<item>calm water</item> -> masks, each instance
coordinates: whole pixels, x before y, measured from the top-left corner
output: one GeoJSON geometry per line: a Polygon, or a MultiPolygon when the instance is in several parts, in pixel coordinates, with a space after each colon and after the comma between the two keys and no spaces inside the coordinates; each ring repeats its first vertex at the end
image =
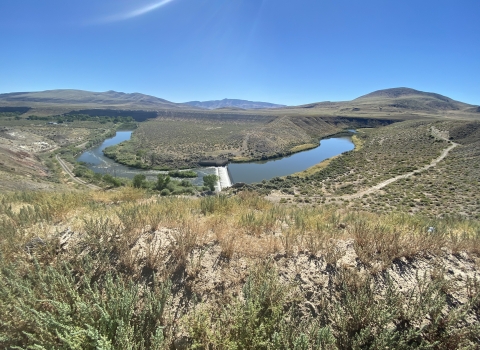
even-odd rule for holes
{"type": "MultiPolygon", "coordinates": [[[[298,153],[279,159],[260,162],[242,163],[229,163],[228,168],[233,183],[238,182],[252,183],[270,179],[277,176],[283,176],[304,170],[324,160],[353,149],[354,147],[350,137],[337,137],[322,140],[319,147],[298,153]]],[[[166,172],[131,168],[117,163],[103,155],[103,150],[108,147],[130,139],[132,131],[118,131],[114,137],[106,140],[99,146],[86,151],[79,156],[77,160],[87,163],[88,167],[95,172],[104,174],[108,173],[120,177],[132,178],[137,174],[141,173],[146,175],[149,180],[156,180],[157,174],[166,172]]],[[[195,185],[202,185],[202,176],[215,173],[215,169],[211,167],[194,169],[200,177],[192,181],[195,185]]]]}
{"type": "Polygon", "coordinates": [[[279,176],[284,176],[304,170],[324,160],[340,154],[354,149],[354,145],[350,137],[337,137],[321,140],[319,147],[309,150],[294,154],[290,156],[274,160],[262,162],[240,163],[231,163],[228,167],[233,183],[238,182],[251,183],[256,182],[260,182],[264,179],[270,179],[279,176]]]}
{"type": "MultiPolygon", "coordinates": [[[[133,168],[117,163],[103,154],[103,150],[107,147],[112,146],[130,139],[133,131],[117,131],[116,135],[112,138],[106,140],[100,145],[94,148],[87,150],[78,157],[77,160],[86,163],[90,169],[97,173],[106,174],[111,174],[118,177],[124,177],[132,179],[137,174],[141,173],[145,175],[149,181],[156,181],[158,173],[167,173],[164,171],[148,170],[133,168]]],[[[206,175],[215,173],[215,169],[210,167],[208,168],[204,168],[194,169],[197,173],[199,177],[190,181],[196,185],[203,185],[203,176],[206,175]]]]}
{"type": "Polygon", "coordinates": [[[88,150],[81,154],[76,160],[87,163],[91,169],[97,172],[103,173],[107,173],[107,170],[111,170],[115,168],[119,170],[126,171],[130,169],[130,168],[120,165],[116,163],[112,160],[108,158],[103,155],[103,150],[106,148],[117,144],[130,139],[132,131],[118,131],[114,137],[106,140],[99,146],[88,150]]]}

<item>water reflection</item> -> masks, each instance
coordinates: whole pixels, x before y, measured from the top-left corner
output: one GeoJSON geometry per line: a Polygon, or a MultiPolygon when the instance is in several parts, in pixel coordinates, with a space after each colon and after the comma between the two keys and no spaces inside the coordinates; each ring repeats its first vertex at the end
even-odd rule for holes
{"type": "Polygon", "coordinates": [[[283,176],[302,171],[324,160],[340,154],[354,149],[354,145],[349,136],[340,137],[325,139],[320,142],[320,146],[314,149],[309,150],[294,154],[290,156],[274,160],[263,162],[239,163],[233,163],[229,164],[229,171],[233,182],[243,182],[247,183],[260,182],[265,179],[267,180],[279,176],[283,176]]]}

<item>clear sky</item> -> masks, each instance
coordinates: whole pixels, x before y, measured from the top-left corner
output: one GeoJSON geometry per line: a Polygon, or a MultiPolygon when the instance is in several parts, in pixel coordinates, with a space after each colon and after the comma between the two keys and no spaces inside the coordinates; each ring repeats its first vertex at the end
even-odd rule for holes
{"type": "Polygon", "coordinates": [[[294,105],[328,100],[333,101],[349,100],[375,90],[394,87],[409,87],[424,91],[436,92],[467,103],[480,104],[480,0],[161,0],[0,0],[0,93],[67,88],[100,91],[142,92],[175,102],[235,98],[294,105]]]}

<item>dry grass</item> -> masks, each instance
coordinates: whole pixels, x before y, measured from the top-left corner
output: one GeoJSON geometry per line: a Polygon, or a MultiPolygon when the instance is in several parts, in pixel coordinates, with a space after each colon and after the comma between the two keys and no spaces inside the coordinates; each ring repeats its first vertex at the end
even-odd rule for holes
{"type": "MultiPolygon", "coordinates": [[[[63,344],[56,334],[68,334],[52,325],[76,323],[64,315],[67,309],[98,303],[103,297],[107,304],[104,314],[120,318],[116,308],[144,313],[155,305],[162,308],[142,318],[129,311],[124,315],[133,327],[147,327],[153,343],[162,340],[160,348],[167,348],[187,334],[190,344],[244,344],[252,339],[246,335],[255,333],[258,342],[266,336],[272,344],[292,344],[304,341],[313,349],[321,330],[322,342],[345,350],[354,344],[369,344],[374,338],[354,335],[362,329],[389,333],[388,327],[374,327],[384,321],[400,325],[391,336],[402,337],[401,322],[405,317],[413,322],[426,322],[430,328],[415,331],[435,337],[445,333],[425,314],[449,309],[443,317],[450,333],[466,344],[476,337],[462,332],[466,329],[458,326],[463,314],[475,317],[474,306],[478,296],[478,281],[474,278],[468,286],[469,291],[462,307],[447,305],[447,295],[454,293],[443,280],[447,273],[439,267],[423,282],[415,282],[407,294],[396,290],[386,276],[399,261],[441,257],[445,250],[474,257],[480,254],[480,224],[476,220],[458,219],[434,219],[395,213],[379,215],[330,206],[316,208],[276,205],[252,192],[243,192],[231,197],[223,196],[200,198],[156,197],[137,189],[127,188],[113,192],[49,193],[19,193],[2,196],[0,216],[0,270],[4,292],[0,310],[19,322],[0,322],[0,328],[13,336],[0,338],[1,344],[63,344]],[[26,283],[21,277],[33,274],[39,282],[50,286],[37,289],[29,284],[13,292],[12,287],[26,283]],[[57,321],[47,324],[38,323],[37,315],[57,321]],[[304,281],[321,279],[325,275],[326,281],[313,286],[304,281]],[[34,334],[36,338],[26,339],[21,330],[34,334]],[[397,304],[409,305],[407,316],[397,304]],[[150,325],[162,324],[162,334],[150,325]],[[148,293],[164,291],[151,300],[148,293]],[[98,296],[83,285],[92,285],[98,296]],[[288,329],[304,336],[297,339],[288,329]],[[425,313],[412,313],[423,306],[425,313]],[[251,329],[246,333],[237,333],[238,329],[251,329]],[[17,304],[26,297],[30,303],[17,304]],[[26,311],[25,304],[36,312],[26,311]],[[34,300],[50,300],[38,303],[34,300]]],[[[130,342],[136,341],[134,335],[119,328],[105,335],[113,343],[120,333],[130,342]]],[[[78,316],[83,324],[90,324],[86,309],[78,316]]],[[[75,339],[87,349],[86,338],[75,339]]]]}
{"type": "MultiPolygon", "coordinates": [[[[382,191],[367,197],[361,200],[367,203],[371,211],[384,212],[394,209],[412,213],[418,212],[434,216],[457,216],[455,215],[480,218],[479,194],[476,189],[480,180],[480,169],[478,151],[479,123],[453,122],[436,123],[435,127],[451,134],[454,141],[461,145],[451,151],[447,157],[435,167],[413,177],[415,178],[401,180],[388,186],[382,191]]],[[[356,205],[365,207],[358,202],[356,205]]]]}
{"type": "Polygon", "coordinates": [[[291,147],[291,152],[293,152],[293,153],[302,151],[307,150],[318,147],[318,144],[309,143],[307,144],[299,145],[292,148],[291,147]]]}
{"type": "Polygon", "coordinates": [[[388,213],[392,211],[415,213],[431,216],[461,216],[478,218],[480,214],[478,184],[480,180],[480,166],[478,160],[480,123],[468,121],[410,121],[375,129],[361,129],[354,137],[356,144],[355,151],[332,158],[304,171],[282,179],[274,179],[258,186],[266,191],[277,190],[276,197],[308,203],[343,203],[354,209],[382,213],[388,213]],[[446,157],[435,165],[424,171],[418,171],[412,176],[398,180],[376,191],[375,186],[383,182],[401,175],[409,174],[428,165],[446,149],[451,147],[451,144],[436,135],[447,135],[460,145],[450,151],[446,157]],[[364,196],[358,198],[356,194],[366,192],[364,196]]]}
{"type": "MultiPolygon", "coordinates": [[[[276,252],[292,254],[302,251],[321,256],[340,240],[354,240],[357,254],[362,262],[369,266],[379,263],[387,267],[396,259],[424,254],[438,254],[441,248],[448,248],[455,251],[464,250],[471,253],[480,253],[478,221],[458,218],[435,219],[398,213],[378,215],[327,206],[317,208],[307,207],[289,207],[272,203],[251,192],[243,192],[233,197],[219,196],[199,199],[151,197],[143,191],[129,188],[113,192],[88,192],[65,194],[44,193],[4,195],[2,202],[2,224],[17,232],[24,232],[24,236],[14,236],[22,242],[28,241],[40,224],[46,233],[51,232],[53,227],[71,227],[93,242],[100,241],[110,242],[130,269],[138,269],[137,262],[129,252],[143,240],[151,242],[166,229],[175,247],[174,260],[183,265],[193,248],[209,242],[218,242],[225,257],[243,256],[264,258],[276,252]],[[430,233],[428,227],[435,227],[430,233]]],[[[3,240],[13,239],[10,235],[4,235],[3,240]]],[[[155,247],[150,247],[151,252],[156,252],[155,247]]]]}
{"type": "MultiPolygon", "coordinates": [[[[364,140],[363,140],[359,137],[355,135],[352,136],[352,140],[354,143],[355,147],[355,151],[358,151],[362,149],[364,144],[364,140]]],[[[360,129],[359,132],[362,132],[360,129]]]]}
{"type": "Polygon", "coordinates": [[[291,175],[305,178],[306,177],[313,175],[321,170],[326,168],[335,158],[340,156],[336,156],[331,158],[330,158],[323,161],[301,172],[295,173],[291,175]]]}

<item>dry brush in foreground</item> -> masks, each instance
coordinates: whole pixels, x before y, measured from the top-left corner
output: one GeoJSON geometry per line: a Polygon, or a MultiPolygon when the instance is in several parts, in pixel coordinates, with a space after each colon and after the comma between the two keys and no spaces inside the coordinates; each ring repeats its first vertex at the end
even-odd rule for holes
{"type": "Polygon", "coordinates": [[[336,207],[303,208],[275,205],[247,191],[231,197],[221,196],[198,199],[154,197],[141,191],[128,188],[116,192],[38,193],[17,193],[2,196],[0,210],[0,294],[0,343],[4,348],[161,349],[270,349],[433,348],[437,349],[474,348],[479,341],[480,291],[478,272],[478,255],[480,251],[480,223],[460,218],[431,219],[413,215],[362,213],[336,207]]]}

